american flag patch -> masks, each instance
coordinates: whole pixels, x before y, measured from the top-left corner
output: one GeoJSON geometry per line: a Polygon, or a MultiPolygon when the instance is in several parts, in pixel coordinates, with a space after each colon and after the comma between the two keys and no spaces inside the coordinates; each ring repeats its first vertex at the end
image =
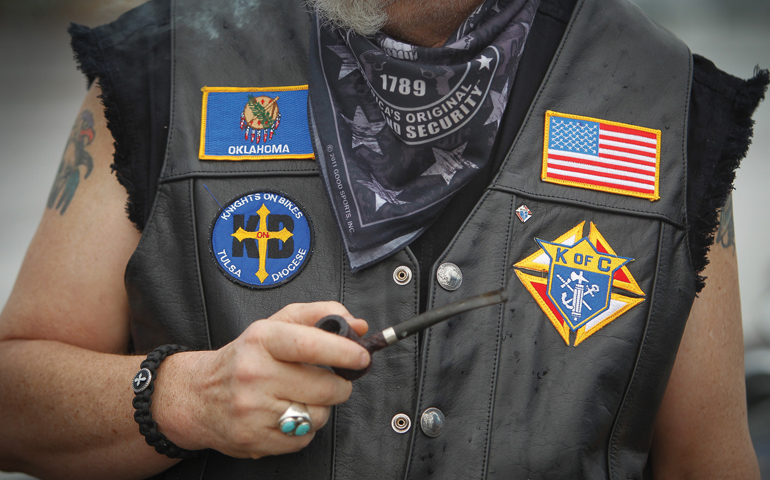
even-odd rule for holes
{"type": "Polygon", "coordinates": [[[544,181],[648,199],[652,201],[659,199],[659,170],[661,131],[637,126],[580,116],[546,111],[542,177],[544,181]]]}

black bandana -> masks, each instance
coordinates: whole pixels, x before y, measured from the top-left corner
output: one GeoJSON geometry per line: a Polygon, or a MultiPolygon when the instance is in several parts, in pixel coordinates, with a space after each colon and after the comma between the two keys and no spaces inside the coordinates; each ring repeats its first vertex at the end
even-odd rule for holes
{"type": "Polygon", "coordinates": [[[442,48],[428,48],[410,45],[378,33],[373,40],[353,33],[319,25],[317,18],[311,40],[310,66],[311,120],[316,140],[316,154],[353,271],[360,269],[392,254],[413,240],[438,217],[452,195],[465,185],[488,161],[517,68],[538,4],[540,0],[486,0],[460,26],[442,48]]]}

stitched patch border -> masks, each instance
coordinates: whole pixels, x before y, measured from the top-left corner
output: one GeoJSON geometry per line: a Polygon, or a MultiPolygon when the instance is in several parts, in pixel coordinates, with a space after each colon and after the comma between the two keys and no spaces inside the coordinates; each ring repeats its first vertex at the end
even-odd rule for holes
{"type": "Polygon", "coordinates": [[[297,278],[308,263],[314,251],[315,241],[314,225],[305,208],[291,197],[280,191],[260,189],[237,195],[219,210],[211,225],[209,237],[209,250],[218,268],[227,279],[239,285],[252,289],[269,289],[281,286],[297,278]],[[289,255],[279,256],[281,261],[276,262],[270,255],[271,249],[268,243],[274,235],[269,234],[284,234],[274,236],[283,242],[278,247],[286,248],[286,241],[292,236],[292,251],[289,255]],[[285,220],[280,222],[284,228],[271,230],[269,216],[274,214],[292,217],[292,227],[287,235],[285,220]],[[255,241],[250,250],[259,249],[256,258],[249,253],[249,246],[244,244],[245,239],[255,241]],[[229,245],[239,244],[241,252],[236,256],[229,245]],[[256,222],[246,217],[246,213],[260,219],[256,222]],[[243,216],[237,228],[235,215],[243,216]],[[267,254],[263,263],[261,257],[262,253],[267,254]],[[235,263],[236,257],[240,265],[235,263]],[[258,244],[264,241],[264,246],[258,244]]]}
{"type": "Polygon", "coordinates": [[[256,160],[315,159],[315,154],[312,148],[307,116],[307,97],[308,85],[251,88],[247,87],[203,87],[199,156],[200,160],[218,160],[233,161],[256,160]],[[217,95],[221,93],[241,93],[245,94],[239,105],[240,125],[238,116],[231,118],[236,112],[230,112],[223,118],[208,118],[213,111],[210,107],[211,94],[217,95]],[[215,123],[218,127],[221,123],[232,124],[232,140],[227,153],[222,153],[220,144],[215,146],[208,127],[215,123]],[[265,95],[274,92],[300,92],[305,94],[291,100],[300,104],[289,106],[300,114],[293,116],[299,118],[282,118],[279,106],[286,111],[286,104],[278,105],[280,94],[272,97],[265,95]],[[254,110],[258,109],[262,115],[255,119],[259,122],[267,119],[271,125],[259,125],[252,129],[253,123],[245,122],[244,113],[249,113],[253,110],[247,107],[253,103],[254,110]],[[267,105],[269,112],[259,106],[251,99],[269,99],[267,105]],[[268,143],[273,141],[273,134],[284,137],[284,144],[268,143]],[[244,129],[251,140],[244,140],[244,129]],[[269,149],[271,153],[262,153],[269,149]],[[282,122],[283,127],[278,134],[282,122]]]}
{"type": "Polygon", "coordinates": [[[545,115],[543,153],[541,179],[546,182],[647,199],[651,201],[659,200],[661,131],[654,129],[590,117],[556,112],[548,110],[545,115]],[[597,128],[595,136],[596,152],[588,152],[579,147],[558,151],[551,149],[553,128],[552,124],[553,118],[560,118],[569,124],[585,122],[597,128]],[[654,136],[655,142],[653,160],[651,142],[654,136]],[[613,139],[606,140],[606,135],[614,135],[613,139]],[[637,142],[637,136],[643,140],[637,142]]]}
{"type": "MultiPolygon", "coordinates": [[[[538,250],[513,265],[516,275],[546,316],[566,345],[570,346],[570,326],[560,309],[549,295],[549,278],[553,277],[551,270],[552,264],[551,258],[544,249],[540,241],[538,250]]],[[[639,297],[632,297],[611,291],[608,300],[608,308],[575,330],[573,347],[578,345],[634,307],[645,300],[643,292],[625,264],[622,267],[614,271],[611,286],[639,295],[639,297]]],[[[617,256],[614,251],[593,222],[591,222],[588,236],[582,236],[586,222],[584,221],[558,237],[551,244],[560,244],[569,248],[587,239],[599,253],[617,256]]]]}

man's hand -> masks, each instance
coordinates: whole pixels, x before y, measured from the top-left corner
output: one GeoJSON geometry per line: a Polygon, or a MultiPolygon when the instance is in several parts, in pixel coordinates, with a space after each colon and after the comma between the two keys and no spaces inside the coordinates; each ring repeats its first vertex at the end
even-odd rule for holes
{"type": "MultiPolygon", "coordinates": [[[[29,248],[12,293],[0,317],[0,470],[27,472],[41,478],[80,479],[84,478],[143,479],[161,472],[178,462],[155,452],[140,434],[133,418],[131,379],[145,356],[127,356],[129,339],[128,300],[124,284],[124,269],[141,236],[125,216],[126,192],[111,171],[114,149],[95,85],[90,91],[72,129],[40,226],[29,248]]],[[[291,401],[307,403],[316,430],[328,419],[329,405],[346,401],[352,385],[315,364],[362,368],[364,349],[348,340],[311,327],[318,319],[329,314],[342,314],[360,334],[366,329],[364,321],[354,320],[341,305],[332,302],[289,306],[269,318],[255,322],[235,341],[215,352],[182,352],[161,363],[151,410],[160,430],[183,449],[215,448],[233,456],[254,457],[300,450],[314,435],[290,438],[277,431],[278,419],[291,401]]]]}
{"type": "Polygon", "coordinates": [[[355,369],[365,368],[371,360],[366,350],[348,339],[317,329],[313,325],[324,316],[333,314],[343,316],[360,336],[367,331],[366,322],[353,318],[341,304],[334,301],[289,305],[267,319],[255,322],[234,341],[215,352],[194,352],[170,356],[161,367],[153,403],[158,412],[154,415],[166,436],[180,447],[191,449],[213,448],[232,457],[251,458],[295,452],[307,446],[316,431],[327,423],[331,406],[345,402],[351,393],[352,383],[315,364],[355,369]],[[314,428],[304,436],[287,436],[278,430],[278,419],[291,402],[306,403],[314,428]],[[174,369],[178,371],[170,381],[165,380],[165,369],[174,369]]]}

